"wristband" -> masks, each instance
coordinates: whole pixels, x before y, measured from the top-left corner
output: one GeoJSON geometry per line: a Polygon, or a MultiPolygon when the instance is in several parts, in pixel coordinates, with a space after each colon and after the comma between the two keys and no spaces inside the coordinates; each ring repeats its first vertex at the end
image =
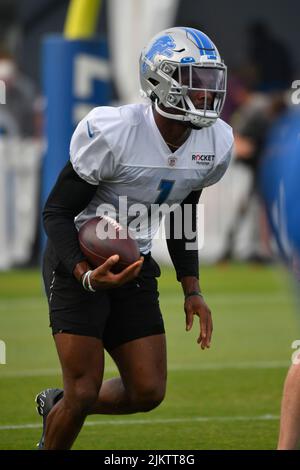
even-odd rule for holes
{"type": "Polygon", "coordinates": [[[96,292],[96,290],[92,287],[90,279],[90,276],[92,272],[93,271],[89,270],[82,276],[82,284],[85,290],[91,292],[96,292]]]}
{"type": "Polygon", "coordinates": [[[195,291],[185,294],[185,300],[192,296],[199,296],[203,298],[203,294],[201,292],[197,291],[195,291]]]}

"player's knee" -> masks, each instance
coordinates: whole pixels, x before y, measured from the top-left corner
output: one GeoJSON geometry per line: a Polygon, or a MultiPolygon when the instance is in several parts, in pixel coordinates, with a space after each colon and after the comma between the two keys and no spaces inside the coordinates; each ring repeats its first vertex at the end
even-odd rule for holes
{"type": "Polygon", "coordinates": [[[83,415],[87,415],[93,406],[96,402],[98,398],[100,388],[97,384],[93,383],[79,382],[79,383],[74,384],[74,386],[69,397],[68,403],[69,407],[71,407],[74,414],[82,416],[83,415]]]}
{"type": "Polygon", "coordinates": [[[163,400],[165,396],[165,387],[161,385],[156,385],[158,386],[152,385],[154,386],[147,386],[140,389],[133,394],[132,400],[134,404],[138,411],[142,411],[145,412],[150,411],[159,406],[163,400]]]}

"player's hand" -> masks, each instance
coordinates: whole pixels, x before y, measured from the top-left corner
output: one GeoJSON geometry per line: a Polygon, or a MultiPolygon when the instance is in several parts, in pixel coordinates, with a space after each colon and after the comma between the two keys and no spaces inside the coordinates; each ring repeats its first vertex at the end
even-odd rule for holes
{"type": "Polygon", "coordinates": [[[144,259],[142,256],[138,261],[130,265],[120,272],[116,274],[111,271],[113,267],[119,260],[119,255],[114,255],[109,258],[100,266],[93,270],[90,276],[90,279],[92,287],[97,290],[102,289],[115,288],[120,286],[132,280],[137,277],[142,267],[144,259]]]}
{"type": "Polygon", "coordinates": [[[203,350],[210,347],[213,328],[213,324],[210,310],[202,297],[196,295],[189,297],[185,300],[184,308],[186,316],[186,331],[190,331],[193,325],[194,315],[196,315],[199,317],[200,329],[200,334],[197,340],[197,343],[200,344],[203,350]]]}

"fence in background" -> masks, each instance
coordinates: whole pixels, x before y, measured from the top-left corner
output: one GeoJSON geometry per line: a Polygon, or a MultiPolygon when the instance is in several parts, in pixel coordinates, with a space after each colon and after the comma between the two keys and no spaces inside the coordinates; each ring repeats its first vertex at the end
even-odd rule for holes
{"type": "Polygon", "coordinates": [[[16,265],[27,263],[32,251],[32,246],[35,239],[39,210],[39,198],[41,166],[43,151],[43,142],[38,140],[1,137],[0,142],[0,269],[4,270],[16,265]]]}

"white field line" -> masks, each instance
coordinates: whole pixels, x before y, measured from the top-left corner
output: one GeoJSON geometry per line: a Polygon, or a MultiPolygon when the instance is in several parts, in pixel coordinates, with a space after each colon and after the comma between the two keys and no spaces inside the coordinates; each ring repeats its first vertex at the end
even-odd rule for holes
{"type": "MultiPolygon", "coordinates": [[[[169,365],[168,371],[196,371],[209,370],[238,369],[272,369],[288,367],[289,361],[258,361],[256,362],[244,362],[228,363],[230,362],[197,365],[173,364],[169,365]]],[[[267,303],[276,303],[280,301],[288,302],[289,296],[282,294],[271,294],[273,295],[258,294],[254,295],[238,293],[225,295],[221,294],[215,294],[209,295],[210,301],[226,303],[246,303],[260,301],[267,303]]],[[[5,371],[4,367],[0,367],[0,378],[11,377],[26,377],[49,376],[55,376],[60,374],[60,370],[51,368],[47,369],[23,370],[11,371],[5,371]]],[[[15,306],[19,306],[24,308],[40,306],[42,298],[36,297],[31,298],[7,299],[0,299],[0,311],[15,306]]],[[[180,302],[180,296],[167,294],[162,297],[179,304],[180,302]]],[[[106,372],[113,372],[117,369],[113,367],[107,367],[106,372]]]]}
{"type": "MultiPolygon", "coordinates": [[[[215,371],[232,369],[235,370],[262,369],[273,369],[286,368],[290,365],[289,361],[260,361],[255,362],[241,362],[207,363],[195,365],[185,364],[170,364],[167,369],[172,372],[196,371],[215,371]]],[[[61,374],[60,369],[48,368],[50,369],[40,369],[8,371],[3,370],[5,366],[1,366],[0,371],[0,378],[16,378],[29,377],[52,376],[56,376],[61,374]]],[[[105,371],[110,373],[118,370],[113,366],[105,367],[105,371]]]]}
{"type": "MultiPolygon", "coordinates": [[[[126,425],[126,426],[133,425],[178,424],[191,423],[222,422],[253,421],[274,421],[279,419],[279,416],[268,414],[267,415],[251,416],[223,416],[201,417],[179,418],[151,419],[106,420],[92,421],[87,421],[84,426],[102,426],[111,425],[115,426],[126,425]]],[[[29,424],[9,425],[0,425],[0,431],[30,429],[37,429],[42,427],[42,424],[33,423],[29,424]]]]}

